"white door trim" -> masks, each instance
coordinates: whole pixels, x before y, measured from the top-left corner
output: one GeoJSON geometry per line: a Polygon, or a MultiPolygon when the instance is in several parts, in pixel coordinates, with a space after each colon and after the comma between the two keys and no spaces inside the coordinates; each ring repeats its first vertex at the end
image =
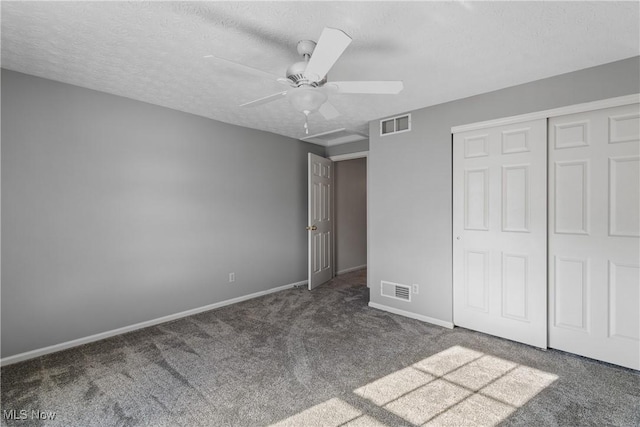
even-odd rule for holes
{"type": "Polygon", "coordinates": [[[361,158],[365,158],[369,156],[368,155],[369,151],[360,151],[362,152],[357,152],[330,156],[327,158],[335,162],[338,161],[342,161],[361,158]]]}
{"type": "Polygon", "coordinates": [[[638,103],[640,102],[640,94],[633,94],[624,96],[589,102],[567,106],[520,115],[462,125],[451,127],[451,134],[456,133],[493,127],[517,123],[520,122],[540,119],[544,119],[556,116],[571,114],[613,107],[638,103]]]}

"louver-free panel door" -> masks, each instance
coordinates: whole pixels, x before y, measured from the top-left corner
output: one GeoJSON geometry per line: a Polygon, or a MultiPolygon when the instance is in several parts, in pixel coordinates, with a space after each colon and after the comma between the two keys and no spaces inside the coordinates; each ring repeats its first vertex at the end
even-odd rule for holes
{"type": "Polygon", "coordinates": [[[453,173],[454,323],[459,326],[483,332],[543,348],[547,347],[547,259],[546,246],[547,230],[546,175],[547,125],[545,119],[486,129],[455,133],[453,145],[453,173]]]}
{"type": "Polygon", "coordinates": [[[333,179],[333,165],[331,160],[309,153],[308,158],[308,223],[307,230],[309,231],[308,242],[308,286],[310,290],[330,280],[333,275],[333,209],[332,205],[333,179]]]}
{"type": "Polygon", "coordinates": [[[640,148],[640,112],[638,104],[552,118],[549,122],[549,346],[558,349],[640,370],[640,148]]]}

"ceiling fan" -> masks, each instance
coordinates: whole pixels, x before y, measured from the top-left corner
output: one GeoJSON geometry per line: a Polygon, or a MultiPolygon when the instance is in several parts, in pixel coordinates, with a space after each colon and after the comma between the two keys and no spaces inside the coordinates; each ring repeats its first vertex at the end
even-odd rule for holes
{"type": "Polygon", "coordinates": [[[290,86],[287,90],[241,104],[240,107],[253,107],[275,101],[286,97],[294,109],[305,115],[304,133],[308,134],[308,114],[318,111],[326,120],[334,119],[340,115],[339,111],[328,101],[328,94],[332,93],[351,94],[396,94],[403,90],[403,81],[343,81],[327,82],[327,74],[353,39],[341,30],[326,27],[322,32],[318,42],[307,40],[298,41],[297,52],[303,57],[303,61],[297,62],[289,66],[286,71],[286,78],[279,77],[267,72],[211,55],[204,57],[212,57],[242,68],[246,71],[269,78],[273,78],[280,83],[290,86]]]}

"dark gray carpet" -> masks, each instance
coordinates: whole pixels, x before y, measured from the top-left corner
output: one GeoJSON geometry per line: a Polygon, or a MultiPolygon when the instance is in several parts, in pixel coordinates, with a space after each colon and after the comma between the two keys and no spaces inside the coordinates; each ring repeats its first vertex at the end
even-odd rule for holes
{"type": "Polygon", "coordinates": [[[101,426],[257,426],[277,423],[296,426],[317,425],[371,426],[376,425],[493,425],[640,426],[640,376],[637,372],[556,351],[544,351],[460,328],[450,330],[369,308],[364,271],[344,275],[313,291],[293,289],[2,368],[2,425],[101,426]],[[54,421],[34,420],[32,410],[57,412],[54,421]],[[12,409],[16,418],[27,412],[25,420],[8,420],[12,409]]]}

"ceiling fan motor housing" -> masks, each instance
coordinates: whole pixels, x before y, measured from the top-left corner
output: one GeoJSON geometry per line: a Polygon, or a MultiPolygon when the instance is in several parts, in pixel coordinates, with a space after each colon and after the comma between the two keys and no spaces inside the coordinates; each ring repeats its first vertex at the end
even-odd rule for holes
{"type": "Polygon", "coordinates": [[[316,42],[309,40],[300,40],[297,45],[297,51],[305,60],[294,63],[287,68],[286,73],[286,78],[291,81],[293,86],[298,87],[306,85],[307,86],[317,87],[327,82],[326,76],[319,81],[310,81],[304,74],[309,60],[316,46],[316,42]]]}
{"type": "Polygon", "coordinates": [[[308,63],[305,61],[301,61],[292,64],[287,68],[286,73],[286,78],[291,81],[293,86],[298,87],[305,85],[309,86],[316,87],[323,85],[327,80],[326,76],[319,81],[310,81],[304,73],[306,69],[308,63]]]}

